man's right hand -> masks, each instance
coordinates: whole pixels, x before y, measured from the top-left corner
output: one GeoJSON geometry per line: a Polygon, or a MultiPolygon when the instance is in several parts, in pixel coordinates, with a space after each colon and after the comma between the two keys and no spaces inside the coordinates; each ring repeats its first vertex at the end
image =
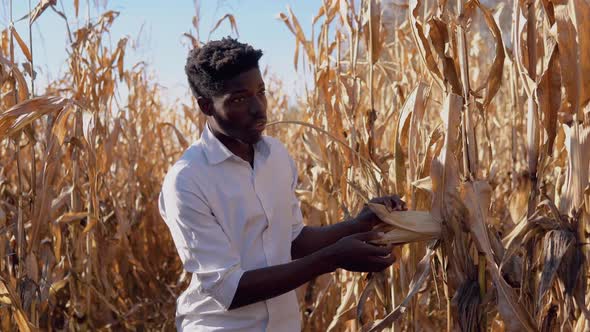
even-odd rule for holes
{"type": "Polygon", "coordinates": [[[325,248],[326,259],[333,271],[338,268],[342,268],[349,271],[360,272],[377,272],[382,270],[394,263],[395,258],[392,252],[393,245],[383,246],[376,246],[367,242],[380,238],[380,232],[371,231],[369,232],[359,233],[344,237],[339,240],[335,243],[325,248]]]}

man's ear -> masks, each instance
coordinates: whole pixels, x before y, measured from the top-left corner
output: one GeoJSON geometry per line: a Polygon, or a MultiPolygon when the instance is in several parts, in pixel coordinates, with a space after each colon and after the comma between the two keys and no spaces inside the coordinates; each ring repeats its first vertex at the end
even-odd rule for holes
{"type": "Polygon", "coordinates": [[[213,105],[213,100],[209,98],[203,97],[197,97],[197,102],[201,111],[206,115],[208,116],[212,116],[214,112],[213,105]]]}

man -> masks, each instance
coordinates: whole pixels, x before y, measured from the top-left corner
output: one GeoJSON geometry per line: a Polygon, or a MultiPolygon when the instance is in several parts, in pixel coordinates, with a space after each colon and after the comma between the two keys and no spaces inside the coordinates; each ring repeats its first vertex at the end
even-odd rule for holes
{"type": "MultiPolygon", "coordinates": [[[[351,271],[380,271],[394,263],[391,247],[377,247],[366,242],[378,238],[379,234],[370,231],[380,220],[366,207],[356,218],[325,227],[308,227],[303,225],[299,203],[294,192],[297,181],[296,167],[284,146],[276,139],[261,135],[267,122],[265,88],[258,65],[262,52],[229,37],[190,51],[185,68],[189,84],[201,111],[209,118],[200,139],[190,146],[169,171],[164,180],[159,202],[161,214],[168,226],[185,269],[192,274],[190,286],[178,297],[176,322],[178,331],[300,331],[300,314],[294,289],[319,275],[341,268],[351,271]]],[[[404,210],[404,203],[396,197],[386,197],[374,200],[404,210]]]]}

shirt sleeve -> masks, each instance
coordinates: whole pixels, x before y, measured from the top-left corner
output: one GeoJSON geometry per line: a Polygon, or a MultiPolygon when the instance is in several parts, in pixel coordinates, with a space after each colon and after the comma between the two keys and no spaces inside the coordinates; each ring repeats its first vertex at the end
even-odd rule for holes
{"type": "Polygon", "coordinates": [[[244,272],[242,268],[239,254],[232,246],[228,237],[213,214],[202,194],[194,184],[177,175],[173,180],[165,181],[159,199],[159,206],[161,214],[169,228],[179,255],[185,269],[194,275],[199,282],[199,291],[217,301],[227,311],[235,295],[240,279],[244,272]]]}
{"type": "Polygon", "coordinates": [[[297,170],[296,165],[293,159],[289,155],[289,159],[291,171],[291,189],[289,197],[292,214],[292,232],[291,241],[295,240],[304,228],[303,219],[300,204],[300,202],[295,193],[298,181],[298,174],[297,170]]]}

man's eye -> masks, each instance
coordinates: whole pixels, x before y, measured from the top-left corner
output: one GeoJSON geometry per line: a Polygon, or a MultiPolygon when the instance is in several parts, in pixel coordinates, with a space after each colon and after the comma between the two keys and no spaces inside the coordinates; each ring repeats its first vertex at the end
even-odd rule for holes
{"type": "Polygon", "coordinates": [[[266,94],[266,90],[262,90],[257,93],[262,96],[266,94]]]}
{"type": "Polygon", "coordinates": [[[232,103],[241,103],[245,101],[245,98],[243,97],[236,97],[238,98],[233,98],[232,101],[232,103]]]}

